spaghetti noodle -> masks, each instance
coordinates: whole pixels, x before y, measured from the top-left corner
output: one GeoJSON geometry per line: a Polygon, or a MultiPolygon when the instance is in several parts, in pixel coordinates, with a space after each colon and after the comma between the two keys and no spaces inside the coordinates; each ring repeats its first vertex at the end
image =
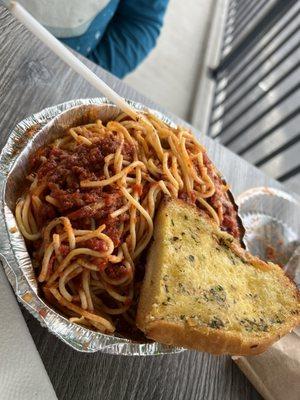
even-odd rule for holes
{"type": "Polygon", "coordinates": [[[16,217],[19,229],[30,245],[39,283],[47,300],[66,315],[72,321],[106,333],[113,333],[121,319],[134,324],[134,311],[138,296],[139,277],[142,273],[142,256],[152,237],[155,212],[163,196],[177,197],[200,207],[224,229],[239,238],[239,231],[236,212],[228,194],[228,190],[207,156],[205,150],[188,130],[181,128],[172,128],[151,114],[146,114],[137,123],[124,114],[120,114],[117,119],[104,124],[99,119],[94,123],[71,128],[60,138],[36,152],[31,159],[30,187],[16,205],[16,217]]]}

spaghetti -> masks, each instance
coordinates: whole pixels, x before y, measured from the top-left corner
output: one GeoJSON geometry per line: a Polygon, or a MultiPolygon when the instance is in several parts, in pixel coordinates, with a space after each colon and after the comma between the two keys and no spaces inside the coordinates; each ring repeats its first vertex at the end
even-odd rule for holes
{"type": "Polygon", "coordinates": [[[39,283],[48,302],[60,310],[74,322],[107,333],[113,333],[121,320],[134,324],[134,312],[138,297],[138,287],[143,271],[142,262],[143,254],[152,237],[155,212],[162,198],[166,196],[180,198],[201,208],[225,230],[239,239],[239,231],[236,212],[228,194],[228,190],[207,156],[205,150],[188,130],[181,128],[172,128],[151,114],[146,114],[137,122],[124,114],[120,114],[117,119],[104,124],[99,119],[94,123],[71,128],[61,137],[55,140],[49,145],[36,151],[31,158],[30,188],[17,203],[15,213],[19,229],[27,241],[31,243],[31,252],[39,283]]]}

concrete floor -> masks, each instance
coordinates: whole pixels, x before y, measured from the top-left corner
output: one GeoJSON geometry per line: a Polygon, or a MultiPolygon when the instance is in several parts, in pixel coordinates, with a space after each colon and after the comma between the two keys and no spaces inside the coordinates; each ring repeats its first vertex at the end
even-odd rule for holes
{"type": "Polygon", "coordinates": [[[191,122],[192,111],[204,59],[208,35],[215,4],[224,0],[170,0],[166,14],[163,28],[156,47],[147,58],[135,71],[124,79],[127,83],[169,111],[191,122]]]}

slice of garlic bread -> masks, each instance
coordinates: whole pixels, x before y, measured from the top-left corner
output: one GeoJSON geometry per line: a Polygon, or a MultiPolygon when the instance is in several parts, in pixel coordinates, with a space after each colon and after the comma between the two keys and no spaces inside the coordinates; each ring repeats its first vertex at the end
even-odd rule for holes
{"type": "Polygon", "coordinates": [[[218,226],[195,208],[179,200],[171,200],[162,204],[156,217],[155,224],[154,239],[149,251],[144,282],[141,290],[137,316],[137,325],[149,338],[165,344],[186,347],[217,354],[246,355],[261,353],[274,342],[287,333],[300,322],[300,304],[299,293],[295,286],[277,265],[266,263],[251,255],[241,248],[232,236],[220,230],[218,226]]]}

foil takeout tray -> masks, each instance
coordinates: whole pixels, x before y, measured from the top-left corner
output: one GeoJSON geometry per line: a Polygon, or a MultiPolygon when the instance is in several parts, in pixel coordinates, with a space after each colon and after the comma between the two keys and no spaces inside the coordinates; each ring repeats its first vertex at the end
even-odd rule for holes
{"type": "MultiPolygon", "coordinates": [[[[25,188],[28,169],[28,156],[34,150],[60,136],[68,127],[91,122],[99,118],[105,121],[115,118],[121,110],[104,98],[74,100],[48,108],[21,121],[12,131],[0,155],[0,188],[1,192],[0,207],[0,258],[9,281],[13,288],[17,298],[26,308],[41,324],[75,350],[92,353],[98,351],[105,353],[123,355],[148,355],[169,354],[181,352],[182,348],[169,347],[155,342],[149,343],[137,343],[125,338],[99,333],[73,323],[48,306],[38,294],[37,282],[29,255],[22,236],[17,227],[13,212],[17,200],[25,188]]],[[[244,233],[243,223],[249,228],[245,240],[247,248],[252,250],[258,255],[263,256],[261,247],[253,243],[251,235],[251,227],[253,231],[253,218],[262,213],[253,211],[253,204],[263,206],[266,200],[247,192],[238,200],[242,209],[240,227],[244,233]]],[[[170,126],[177,127],[169,118],[154,110],[149,110],[170,126]]],[[[128,101],[131,106],[140,111],[145,111],[149,109],[136,102],[128,101]]],[[[299,208],[295,206],[295,202],[289,195],[285,194],[284,198],[294,205],[293,211],[299,216],[299,208]]],[[[281,214],[285,219],[290,213],[282,213],[282,205],[281,214]]],[[[300,218],[288,218],[289,223],[300,218]]],[[[295,239],[295,233],[287,240],[295,239]]],[[[272,192],[275,197],[280,193],[272,192]]],[[[299,231],[296,236],[299,240],[299,231]]],[[[290,236],[292,231],[288,229],[290,236]]]]}
{"type": "MultiPolygon", "coordinates": [[[[30,258],[22,236],[17,227],[13,212],[17,200],[25,188],[28,169],[28,157],[31,152],[60,136],[66,128],[91,122],[99,118],[105,122],[116,117],[121,112],[117,107],[104,98],[95,98],[93,99],[80,99],[71,101],[48,108],[21,121],[12,131],[0,156],[0,186],[1,190],[0,211],[0,258],[9,281],[15,292],[17,298],[26,308],[43,326],[73,348],[83,352],[93,352],[100,351],[104,353],[127,355],[151,355],[177,353],[184,349],[162,345],[156,342],[148,343],[139,343],[120,337],[99,333],[73,323],[48,306],[38,294],[37,283],[30,258]]],[[[167,117],[156,111],[150,110],[156,115],[171,126],[176,126],[167,117]]],[[[147,111],[146,107],[136,102],[128,101],[136,110],[147,111]]]]}
{"type": "MultiPolygon", "coordinates": [[[[94,352],[99,351],[112,354],[133,355],[149,355],[178,353],[184,349],[162,345],[156,342],[138,343],[122,337],[102,334],[70,322],[64,317],[48,306],[39,295],[37,284],[31,261],[22,236],[17,227],[13,212],[17,201],[26,187],[26,176],[28,172],[28,157],[31,152],[60,136],[69,127],[91,122],[99,118],[105,122],[116,117],[121,112],[117,107],[104,98],[74,100],[48,108],[21,121],[12,131],[0,156],[0,186],[1,190],[0,209],[0,259],[4,266],[5,271],[19,301],[26,307],[28,311],[38,319],[43,326],[73,348],[83,352],[94,352]]],[[[177,127],[172,121],[158,111],[149,110],[170,126],[177,127]]],[[[138,111],[146,111],[150,109],[141,104],[128,100],[128,103],[138,111]]],[[[244,229],[241,221],[239,220],[240,228],[243,236],[244,229]]],[[[234,203],[233,195],[229,192],[231,199],[234,203]]]]}

